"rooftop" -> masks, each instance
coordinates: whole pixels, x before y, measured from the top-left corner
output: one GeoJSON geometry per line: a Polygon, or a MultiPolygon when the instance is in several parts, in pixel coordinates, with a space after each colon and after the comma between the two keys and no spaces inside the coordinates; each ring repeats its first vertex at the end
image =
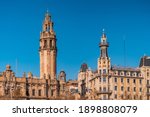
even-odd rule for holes
{"type": "Polygon", "coordinates": [[[139,67],[146,66],[150,66],[150,56],[143,56],[140,61],[139,67]]]}

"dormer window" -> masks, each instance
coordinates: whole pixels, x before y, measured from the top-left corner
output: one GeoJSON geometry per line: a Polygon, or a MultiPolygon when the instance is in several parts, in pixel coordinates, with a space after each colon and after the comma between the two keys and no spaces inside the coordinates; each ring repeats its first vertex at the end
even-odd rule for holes
{"type": "Polygon", "coordinates": [[[125,75],[130,76],[130,72],[126,72],[128,73],[125,75]]]}
{"type": "Polygon", "coordinates": [[[123,76],[124,74],[124,72],[121,72],[120,75],[123,76]]]}
{"type": "Polygon", "coordinates": [[[117,71],[115,71],[114,74],[117,75],[118,75],[117,71]]]}

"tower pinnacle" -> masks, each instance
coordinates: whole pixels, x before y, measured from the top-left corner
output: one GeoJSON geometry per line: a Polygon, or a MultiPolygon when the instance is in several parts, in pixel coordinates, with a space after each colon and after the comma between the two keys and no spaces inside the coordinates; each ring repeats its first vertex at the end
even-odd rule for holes
{"type": "Polygon", "coordinates": [[[106,38],[105,29],[103,27],[102,32],[102,38],[106,38]]]}
{"type": "Polygon", "coordinates": [[[43,23],[43,31],[45,32],[49,32],[54,35],[55,35],[55,33],[53,29],[53,21],[52,23],[51,17],[48,11],[48,9],[45,15],[45,19],[43,23]]]}
{"type": "Polygon", "coordinates": [[[107,48],[108,46],[109,48],[109,45],[107,41],[106,35],[104,31],[104,28],[103,30],[101,40],[100,44],[99,44],[101,51],[101,55],[99,56],[104,57],[108,57],[107,48]]]}

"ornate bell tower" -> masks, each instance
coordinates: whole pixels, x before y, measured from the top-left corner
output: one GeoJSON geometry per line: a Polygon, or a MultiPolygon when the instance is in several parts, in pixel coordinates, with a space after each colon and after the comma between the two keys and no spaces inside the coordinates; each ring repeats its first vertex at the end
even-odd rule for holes
{"type": "Polygon", "coordinates": [[[55,33],[53,29],[53,23],[51,19],[51,17],[48,12],[47,12],[45,16],[45,18],[43,24],[43,29],[41,33],[40,34],[40,46],[39,50],[40,60],[40,78],[43,79],[43,78],[48,79],[54,79],[56,75],[56,62],[57,52],[56,41],[56,37],[55,33]]]}

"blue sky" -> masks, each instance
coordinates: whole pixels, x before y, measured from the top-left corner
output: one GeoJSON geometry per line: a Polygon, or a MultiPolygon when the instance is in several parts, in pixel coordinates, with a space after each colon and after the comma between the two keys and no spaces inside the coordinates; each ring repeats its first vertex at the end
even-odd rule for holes
{"type": "Polygon", "coordinates": [[[6,70],[5,69],[6,64],[10,64],[15,72],[17,72],[17,76],[22,76],[23,72],[27,72],[31,71],[35,76],[39,76],[39,55],[38,51],[39,45],[39,38],[40,32],[42,28],[42,24],[46,10],[48,9],[51,15],[54,22],[54,28],[57,35],[58,58],[57,59],[57,74],[61,70],[65,70],[67,75],[67,79],[76,79],[81,63],[86,62],[94,71],[97,67],[97,59],[100,55],[99,47],[98,46],[102,32],[102,29],[105,28],[109,43],[110,43],[109,51],[109,55],[111,59],[112,64],[124,66],[124,38],[126,45],[126,66],[137,67],[139,63],[139,59],[145,54],[150,55],[150,12],[150,2],[147,0],[20,0],[6,0],[4,1],[0,1],[0,52],[0,71],[6,70]],[[16,69],[16,62],[17,64],[17,71],[16,69]]]}

